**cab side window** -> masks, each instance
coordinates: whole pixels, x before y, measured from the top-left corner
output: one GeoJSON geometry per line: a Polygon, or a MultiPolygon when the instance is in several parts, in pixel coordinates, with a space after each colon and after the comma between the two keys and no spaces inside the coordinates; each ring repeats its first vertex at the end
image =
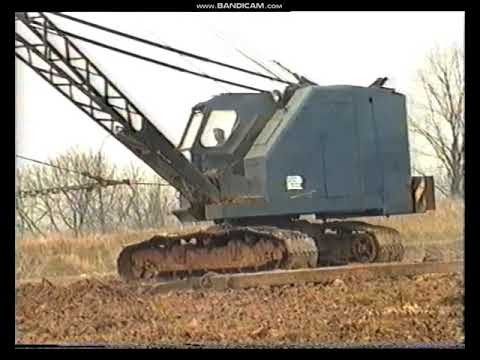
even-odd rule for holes
{"type": "Polygon", "coordinates": [[[201,144],[205,147],[215,147],[223,145],[229,138],[234,129],[235,124],[236,126],[237,114],[234,110],[213,110],[210,114],[208,118],[207,123],[204,130],[200,140],[201,144]]]}

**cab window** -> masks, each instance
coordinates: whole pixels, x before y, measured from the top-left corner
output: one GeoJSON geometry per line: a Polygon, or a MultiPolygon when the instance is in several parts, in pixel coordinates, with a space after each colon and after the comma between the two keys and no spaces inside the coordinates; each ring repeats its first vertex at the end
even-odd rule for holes
{"type": "Polygon", "coordinates": [[[184,138],[183,143],[181,146],[181,150],[186,149],[190,149],[192,146],[194,142],[199,129],[202,122],[203,116],[204,116],[202,112],[196,112],[193,116],[186,134],[184,138]]]}
{"type": "Polygon", "coordinates": [[[236,124],[237,117],[237,113],[232,110],[212,110],[208,118],[207,123],[204,130],[200,140],[201,144],[205,147],[215,147],[223,145],[228,139],[233,131],[236,124]]]}

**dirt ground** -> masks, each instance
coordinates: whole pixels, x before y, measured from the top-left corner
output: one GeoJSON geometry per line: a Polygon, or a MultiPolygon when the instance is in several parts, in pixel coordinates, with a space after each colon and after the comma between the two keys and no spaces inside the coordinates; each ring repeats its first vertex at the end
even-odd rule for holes
{"type": "MultiPolygon", "coordinates": [[[[433,346],[464,343],[463,318],[464,281],[461,274],[434,274],[411,277],[381,278],[368,282],[353,278],[344,278],[323,284],[224,291],[190,291],[156,294],[148,288],[125,284],[116,277],[116,257],[123,246],[146,239],[146,234],[131,233],[73,239],[61,236],[18,242],[16,262],[16,302],[17,344],[51,344],[180,346],[186,344],[199,344],[205,346],[303,346],[355,346],[384,344],[400,346],[422,344],[433,346]]],[[[380,224],[400,229],[406,240],[405,262],[442,261],[463,259],[463,208],[446,201],[437,211],[425,215],[383,220],[380,224]]]]}
{"type": "Polygon", "coordinates": [[[464,342],[463,321],[463,277],[459,274],[432,274],[412,277],[382,278],[368,282],[360,282],[354,278],[339,279],[327,284],[287,286],[218,292],[210,290],[184,291],[157,294],[134,285],[128,285],[113,277],[100,279],[85,279],[66,284],[53,284],[47,281],[20,285],[16,290],[17,301],[16,318],[18,329],[18,344],[90,344],[149,345],[194,344],[235,346],[244,345],[260,345],[281,346],[290,344],[312,346],[322,345],[401,344],[460,344],[464,342]]]}

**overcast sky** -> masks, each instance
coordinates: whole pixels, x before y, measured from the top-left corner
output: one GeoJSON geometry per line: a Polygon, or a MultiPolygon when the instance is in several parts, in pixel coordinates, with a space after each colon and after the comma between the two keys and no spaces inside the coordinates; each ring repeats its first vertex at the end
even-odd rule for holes
{"type": "MultiPolygon", "coordinates": [[[[446,47],[455,44],[464,46],[464,12],[329,12],[243,13],[231,12],[227,13],[66,13],[77,17],[141,37],[253,70],[262,71],[234,50],[234,46],[270,65],[269,60],[276,60],[321,85],[345,84],[367,86],[378,77],[387,76],[393,80],[388,86],[408,94],[413,87],[417,69],[423,64],[426,55],[435,46],[446,47]]],[[[120,165],[139,160],[25,65],[16,59],[16,153],[44,161],[74,146],[83,149],[103,149],[113,162],[120,165]]],[[[78,45],[175,144],[179,141],[193,105],[222,92],[245,92],[242,89],[191,76],[77,41],[78,45]]],[[[283,88],[277,83],[258,79],[193,60],[188,60],[178,55],[127,40],[62,19],[52,15],[51,20],[64,29],[167,62],[271,90],[283,88]]]]}

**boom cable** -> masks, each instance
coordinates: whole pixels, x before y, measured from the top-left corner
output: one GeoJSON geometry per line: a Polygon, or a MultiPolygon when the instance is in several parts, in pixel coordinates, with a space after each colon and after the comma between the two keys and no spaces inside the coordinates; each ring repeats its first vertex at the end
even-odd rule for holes
{"type": "Polygon", "coordinates": [[[61,170],[67,172],[73,173],[87,177],[92,178],[94,178],[87,172],[83,172],[70,169],[66,168],[53,164],[30,158],[20,155],[16,154],[15,156],[18,158],[28,161],[36,163],[42,165],[47,166],[61,170]]]}
{"type": "MultiPolygon", "coordinates": [[[[82,41],[90,43],[95,45],[101,47],[139,59],[169,68],[182,72],[220,82],[235,86],[244,88],[250,90],[261,92],[270,92],[267,90],[261,89],[254,87],[231,81],[220,78],[197,72],[181,67],[164,62],[141,55],[125,50],[88,38],[78,35],[72,33],[61,29],[54,29],[50,27],[46,26],[50,29],[49,33],[59,36],[64,35],[72,37],[82,41]]],[[[45,26],[37,21],[32,21],[33,24],[39,27],[45,26]]]]}
{"type": "Polygon", "coordinates": [[[272,75],[276,78],[281,80],[282,82],[291,85],[295,83],[293,83],[288,81],[282,78],[277,74],[275,73],[269,68],[258,60],[257,60],[250,55],[251,56],[248,55],[243,51],[239,48],[234,45],[232,45],[232,43],[228,41],[216,31],[212,30],[216,37],[220,38],[219,39],[233,47],[233,49],[248,60],[252,62],[256,65],[272,75]]]}
{"type": "MultiPolygon", "coordinates": [[[[199,65],[195,65],[188,56],[181,54],[179,54],[182,59],[183,59],[190,64],[193,68],[199,72],[204,75],[208,75],[204,70],[203,71],[199,65]]],[[[216,84],[226,92],[230,91],[226,88],[226,87],[222,85],[222,83],[215,80],[214,80],[216,84]]],[[[165,42],[159,44],[166,46],[170,46],[165,42]]]]}
{"type": "Polygon", "coordinates": [[[116,180],[114,179],[107,179],[100,176],[93,175],[85,171],[79,171],[34,159],[16,154],[15,156],[24,160],[36,163],[42,165],[58,169],[67,172],[74,173],[94,180],[97,182],[74,185],[68,185],[41,189],[29,190],[21,190],[17,191],[17,196],[22,197],[33,197],[41,195],[64,193],[68,191],[76,191],[83,190],[90,191],[96,188],[123,185],[133,186],[136,185],[159,186],[171,186],[167,183],[158,183],[138,181],[133,181],[129,179],[116,180]]]}
{"type": "Polygon", "coordinates": [[[51,12],[51,14],[68,19],[68,20],[80,23],[84,25],[88,26],[120,36],[166,50],[199,60],[235,70],[274,81],[285,83],[290,85],[294,84],[276,76],[272,77],[258,72],[253,71],[233,65],[225,63],[202,56],[178,49],[170,46],[164,45],[132,35],[84,20],[68,15],[56,12],[51,12]]]}

